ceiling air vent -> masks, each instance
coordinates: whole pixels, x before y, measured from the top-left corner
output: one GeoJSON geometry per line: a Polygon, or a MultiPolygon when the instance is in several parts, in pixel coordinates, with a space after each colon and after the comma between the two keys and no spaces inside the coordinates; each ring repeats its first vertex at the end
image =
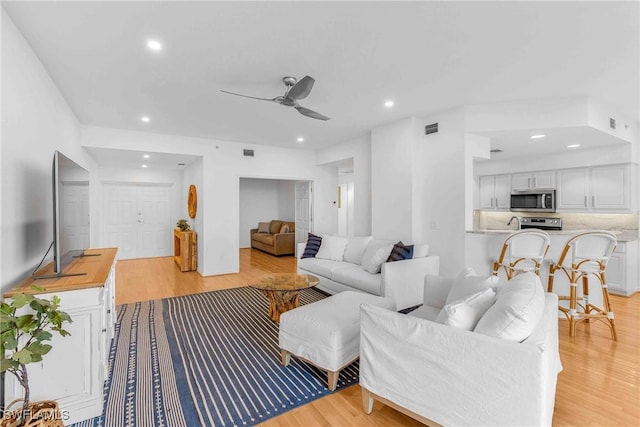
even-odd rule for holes
{"type": "Polygon", "coordinates": [[[613,118],[608,119],[610,120],[610,128],[615,130],[616,128],[616,120],[613,118]]]}
{"type": "Polygon", "coordinates": [[[254,157],[254,150],[250,149],[243,149],[243,155],[249,157],[254,157]]]}
{"type": "Polygon", "coordinates": [[[500,153],[504,151],[500,149],[499,149],[492,149],[491,148],[490,153],[500,153]]]}
{"type": "Polygon", "coordinates": [[[433,123],[435,124],[426,125],[425,128],[425,135],[433,134],[438,132],[438,123],[433,123]]]}

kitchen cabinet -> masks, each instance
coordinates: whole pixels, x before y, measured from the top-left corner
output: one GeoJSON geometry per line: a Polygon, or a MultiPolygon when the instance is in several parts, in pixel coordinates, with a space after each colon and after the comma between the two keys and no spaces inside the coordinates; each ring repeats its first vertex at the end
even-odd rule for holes
{"type": "Polygon", "coordinates": [[[577,168],[558,171],[557,209],[571,211],[610,211],[617,212],[630,210],[630,198],[629,165],[611,165],[586,168],[577,168]]]}
{"type": "Polygon", "coordinates": [[[512,190],[519,191],[537,189],[555,189],[556,187],[555,171],[541,171],[537,172],[531,172],[515,174],[512,175],[512,190]]]}
{"type": "Polygon", "coordinates": [[[479,176],[479,208],[486,210],[509,210],[510,205],[511,183],[511,175],[491,175],[487,176],[479,176]]]}
{"type": "Polygon", "coordinates": [[[638,240],[626,242],[619,242],[607,265],[606,272],[607,283],[610,293],[629,296],[640,290],[638,287],[639,274],[638,257],[638,240]]]}
{"type": "MultiPolygon", "coordinates": [[[[83,275],[35,280],[30,277],[4,295],[8,299],[15,293],[24,292],[37,293],[39,297],[50,299],[56,294],[60,299],[60,309],[68,313],[73,322],[62,326],[71,334],[65,338],[55,334],[50,342],[52,349],[41,362],[27,365],[30,385],[31,401],[46,400],[57,400],[64,418],[63,422],[68,425],[98,416],[102,413],[104,402],[104,382],[108,374],[108,360],[112,339],[115,333],[115,259],[117,248],[87,250],[87,254],[100,254],[76,259],[66,268],[65,273],[79,273],[83,275]],[[45,290],[34,290],[30,287],[34,283],[45,290]]],[[[23,396],[23,389],[13,375],[5,375],[5,401],[9,402],[23,396]]],[[[52,273],[51,264],[35,274],[52,273]]]]}

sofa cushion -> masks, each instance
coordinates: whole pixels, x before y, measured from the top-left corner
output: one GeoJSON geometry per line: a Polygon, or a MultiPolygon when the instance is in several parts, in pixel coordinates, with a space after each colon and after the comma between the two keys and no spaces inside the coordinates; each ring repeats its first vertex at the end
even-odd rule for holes
{"type": "Polygon", "coordinates": [[[274,242],[274,236],[271,234],[254,233],[252,236],[252,240],[255,241],[271,246],[273,246],[274,242]]]}
{"type": "Polygon", "coordinates": [[[472,295],[461,301],[455,301],[449,304],[445,305],[438,315],[435,321],[442,324],[469,331],[473,330],[480,319],[494,303],[496,299],[496,294],[493,289],[489,288],[472,295]]]}
{"type": "Polygon", "coordinates": [[[372,274],[364,270],[362,266],[355,265],[348,263],[342,263],[348,265],[341,268],[333,268],[331,279],[336,282],[349,286],[353,288],[373,294],[380,295],[381,291],[382,274],[372,274]]]}
{"type": "Polygon", "coordinates": [[[301,257],[302,259],[309,258],[314,258],[319,250],[321,244],[322,238],[311,233],[308,234],[307,242],[303,253],[301,257]]]}
{"type": "Polygon", "coordinates": [[[270,234],[278,234],[282,226],[283,222],[284,221],[276,220],[272,220],[270,224],[270,234]]]}
{"type": "Polygon", "coordinates": [[[524,273],[517,276],[498,289],[496,300],[495,304],[485,313],[476,326],[474,331],[483,334],[496,337],[515,342],[520,342],[527,338],[534,331],[544,312],[545,298],[543,287],[538,276],[533,273],[524,273]]]}
{"type": "Polygon", "coordinates": [[[423,319],[433,321],[435,321],[442,309],[435,307],[427,305],[423,305],[410,312],[409,315],[423,319]]]}
{"type": "Polygon", "coordinates": [[[428,255],[428,251],[429,247],[427,244],[414,244],[413,258],[420,258],[425,257],[428,255]]]}
{"type": "Polygon", "coordinates": [[[386,261],[389,262],[405,260],[413,258],[414,246],[412,245],[405,245],[400,241],[394,245],[390,254],[386,261]]]}
{"type": "Polygon", "coordinates": [[[382,264],[387,260],[394,244],[383,241],[372,240],[368,246],[362,258],[361,264],[364,269],[370,273],[375,274],[380,273],[382,264]]]}
{"type": "Polygon", "coordinates": [[[322,241],[319,249],[316,254],[316,258],[333,260],[336,261],[342,261],[343,259],[345,248],[348,242],[347,238],[331,235],[326,234],[322,236],[322,241]]]}
{"type": "Polygon", "coordinates": [[[497,276],[477,276],[473,269],[468,268],[461,271],[456,277],[446,300],[446,304],[450,304],[454,301],[461,301],[472,295],[489,288],[496,289],[499,279],[497,276]]]}
{"type": "Polygon", "coordinates": [[[346,268],[353,265],[344,262],[331,260],[314,258],[312,257],[298,260],[298,268],[320,276],[332,279],[334,272],[339,269],[346,268]]]}
{"type": "Polygon", "coordinates": [[[270,223],[268,222],[259,222],[258,225],[258,233],[264,233],[268,234],[270,231],[270,223]]]}
{"type": "Polygon", "coordinates": [[[368,246],[372,239],[372,236],[363,236],[361,237],[354,237],[350,238],[345,249],[343,260],[351,263],[360,265],[364,254],[368,246]]]}

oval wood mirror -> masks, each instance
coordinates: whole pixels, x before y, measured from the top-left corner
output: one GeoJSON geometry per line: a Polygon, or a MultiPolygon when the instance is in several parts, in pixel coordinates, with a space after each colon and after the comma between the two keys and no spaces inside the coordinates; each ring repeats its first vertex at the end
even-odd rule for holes
{"type": "Polygon", "coordinates": [[[193,219],[196,217],[197,205],[197,193],[195,185],[190,185],[188,193],[188,202],[187,204],[189,217],[193,219]]]}

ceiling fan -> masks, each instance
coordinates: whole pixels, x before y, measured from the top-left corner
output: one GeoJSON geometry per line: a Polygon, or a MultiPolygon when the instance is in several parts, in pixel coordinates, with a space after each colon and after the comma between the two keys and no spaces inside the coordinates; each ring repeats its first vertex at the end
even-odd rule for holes
{"type": "Polygon", "coordinates": [[[284,95],[273,98],[263,98],[245,95],[237,93],[221,90],[221,92],[253,99],[275,102],[281,105],[295,108],[300,113],[308,117],[325,121],[331,119],[319,113],[306,108],[298,104],[298,100],[306,98],[312,90],[315,81],[311,76],[306,76],[299,81],[295,77],[285,76],[282,80],[287,87],[284,95]]]}

